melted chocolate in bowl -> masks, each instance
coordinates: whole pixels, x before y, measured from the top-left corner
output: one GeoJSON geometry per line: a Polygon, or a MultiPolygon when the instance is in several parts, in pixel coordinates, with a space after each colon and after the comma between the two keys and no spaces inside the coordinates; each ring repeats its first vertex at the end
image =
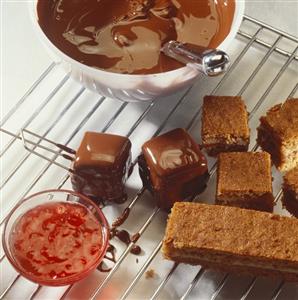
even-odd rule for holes
{"type": "Polygon", "coordinates": [[[38,0],[37,11],[40,26],[49,39],[63,52],[74,59],[89,66],[112,72],[136,74],[147,74],[158,73],[173,70],[184,66],[178,62],[160,53],[161,46],[169,40],[175,40],[200,46],[215,48],[223,41],[230,31],[234,15],[235,7],[235,0],[102,0],[38,0]]]}

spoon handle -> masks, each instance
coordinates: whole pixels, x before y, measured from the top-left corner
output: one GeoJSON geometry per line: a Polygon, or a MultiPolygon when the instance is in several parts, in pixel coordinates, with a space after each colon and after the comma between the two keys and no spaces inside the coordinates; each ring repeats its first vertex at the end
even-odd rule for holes
{"type": "Polygon", "coordinates": [[[230,61],[229,56],[223,51],[215,49],[211,49],[189,44],[185,44],[175,41],[169,41],[162,47],[161,51],[166,55],[177,60],[178,61],[193,67],[202,73],[208,76],[216,76],[221,74],[225,72],[228,68],[230,61]]]}

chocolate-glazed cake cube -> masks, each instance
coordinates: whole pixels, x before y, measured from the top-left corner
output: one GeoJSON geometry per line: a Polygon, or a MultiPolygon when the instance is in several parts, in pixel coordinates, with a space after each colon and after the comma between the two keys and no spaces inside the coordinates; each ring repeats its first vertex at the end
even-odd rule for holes
{"type": "Polygon", "coordinates": [[[208,171],[207,162],[199,147],[188,133],[183,129],[176,129],[152,139],[146,142],[142,147],[142,154],[139,158],[139,172],[144,185],[152,194],[158,206],[164,209],[169,210],[176,201],[184,201],[191,200],[196,195],[200,193],[205,189],[207,181],[209,177],[208,171]]]}
{"type": "Polygon", "coordinates": [[[76,157],[73,166],[73,173],[71,176],[71,180],[74,190],[96,199],[98,201],[110,201],[118,203],[122,203],[126,200],[127,196],[125,191],[124,184],[127,178],[131,162],[131,143],[129,139],[125,137],[116,135],[91,132],[86,132],[82,141],[76,153],[76,157]]]}

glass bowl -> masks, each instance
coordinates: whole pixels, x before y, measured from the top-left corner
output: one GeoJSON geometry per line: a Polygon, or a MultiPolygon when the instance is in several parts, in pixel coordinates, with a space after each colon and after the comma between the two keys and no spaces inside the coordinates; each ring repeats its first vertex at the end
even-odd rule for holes
{"type": "Polygon", "coordinates": [[[78,281],[85,277],[99,265],[103,258],[107,250],[109,238],[109,225],[104,215],[98,206],[86,197],[70,190],[47,190],[32,195],[26,198],[16,205],[7,217],[2,238],[4,251],[9,261],[18,272],[27,279],[40,285],[55,286],[69,285],[78,281]],[[49,207],[55,209],[54,214],[46,215],[49,211],[49,207]],[[34,227],[34,222],[39,222],[40,219],[44,221],[38,226],[34,227]],[[50,271],[46,267],[53,268],[49,273],[41,273],[50,271]],[[97,233],[101,231],[101,236],[99,239],[97,233]],[[26,255],[24,255],[23,249],[26,248],[26,255]],[[77,264],[79,259],[82,264],[77,264]],[[61,222],[67,226],[61,226],[61,222]],[[52,254],[58,249],[58,253],[52,254]],[[30,244],[29,248],[23,244],[27,245],[30,244]],[[26,223],[24,215],[27,217],[26,223]],[[31,249],[32,242],[34,246],[31,249]],[[66,271],[62,272],[64,267],[66,271]],[[72,214],[68,214],[69,210],[72,214]],[[60,222],[56,218],[60,218],[60,222]],[[29,244],[28,240],[32,240],[29,244]],[[20,237],[27,237],[23,239],[20,237]],[[27,251],[29,249],[33,251],[27,251]]]}
{"type": "MultiPolygon", "coordinates": [[[[201,75],[198,71],[191,67],[187,66],[174,70],[162,73],[142,75],[126,74],[115,73],[90,67],[79,62],[71,58],[56,47],[46,36],[39,25],[37,11],[37,0],[28,1],[31,18],[38,37],[48,50],[50,55],[69,73],[71,77],[78,81],[87,88],[104,96],[128,102],[139,101],[152,101],[159,97],[174,93],[193,84],[201,75]]],[[[245,5],[243,0],[235,0],[235,8],[232,25],[229,33],[217,48],[225,51],[234,38],[241,24],[245,5]]],[[[217,5],[219,2],[225,6],[229,0],[214,0],[217,5]]]]}

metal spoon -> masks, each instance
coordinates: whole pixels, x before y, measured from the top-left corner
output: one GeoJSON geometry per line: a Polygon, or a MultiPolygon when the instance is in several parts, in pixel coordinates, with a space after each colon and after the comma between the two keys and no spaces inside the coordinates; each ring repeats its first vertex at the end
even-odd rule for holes
{"type": "Polygon", "coordinates": [[[185,44],[175,41],[170,41],[163,45],[161,50],[164,54],[180,62],[188,65],[195,68],[202,73],[206,75],[211,77],[219,75],[227,71],[230,63],[230,59],[228,55],[223,51],[216,49],[211,49],[189,44],[185,44]]]}

